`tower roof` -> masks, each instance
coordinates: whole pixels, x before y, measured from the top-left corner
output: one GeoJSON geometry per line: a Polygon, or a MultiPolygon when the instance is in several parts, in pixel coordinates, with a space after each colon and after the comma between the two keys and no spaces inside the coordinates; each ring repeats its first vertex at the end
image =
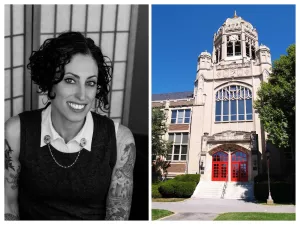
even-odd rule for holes
{"type": "Polygon", "coordinates": [[[227,18],[225,22],[224,23],[225,26],[236,27],[242,24],[243,23],[247,28],[252,29],[253,29],[253,25],[247,21],[243,19],[241,18],[243,17],[237,16],[236,12],[236,10],[233,18],[227,18]]]}
{"type": "Polygon", "coordinates": [[[227,18],[220,28],[217,31],[214,36],[214,40],[216,40],[222,36],[222,34],[226,33],[226,34],[234,32],[234,33],[238,32],[239,33],[243,32],[241,31],[243,30],[255,38],[257,38],[257,32],[255,28],[254,28],[252,24],[245,20],[240,16],[238,16],[236,11],[235,10],[233,17],[229,18],[227,18]]]}

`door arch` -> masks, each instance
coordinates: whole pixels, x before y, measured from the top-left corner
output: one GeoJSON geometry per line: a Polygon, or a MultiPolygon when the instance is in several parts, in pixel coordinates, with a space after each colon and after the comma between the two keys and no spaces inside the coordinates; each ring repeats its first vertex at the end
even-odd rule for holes
{"type": "Polygon", "coordinates": [[[248,158],[246,153],[239,151],[235,151],[237,152],[232,153],[231,158],[231,181],[248,181],[248,158]]]}
{"type": "Polygon", "coordinates": [[[226,181],[228,172],[228,155],[227,153],[222,151],[218,151],[212,155],[212,181],[226,181]]]}

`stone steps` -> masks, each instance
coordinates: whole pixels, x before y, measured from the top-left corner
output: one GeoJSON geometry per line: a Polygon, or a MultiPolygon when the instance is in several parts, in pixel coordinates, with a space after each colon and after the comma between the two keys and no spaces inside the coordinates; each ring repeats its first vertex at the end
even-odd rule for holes
{"type": "Polygon", "coordinates": [[[229,199],[247,199],[252,200],[254,199],[253,186],[253,182],[228,182],[227,185],[224,196],[223,195],[223,189],[225,182],[221,181],[200,181],[197,186],[192,196],[192,198],[203,198],[222,199],[220,198],[229,199]]]}

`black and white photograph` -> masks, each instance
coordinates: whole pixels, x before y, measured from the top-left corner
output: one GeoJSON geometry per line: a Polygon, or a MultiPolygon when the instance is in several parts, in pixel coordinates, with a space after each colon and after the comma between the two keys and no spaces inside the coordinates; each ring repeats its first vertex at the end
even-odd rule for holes
{"type": "Polygon", "coordinates": [[[5,173],[4,200],[5,220],[148,220],[149,202],[148,123],[149,119],[148,96],[148,5],[19,5],[8,5],[4,6],[4,32],[5,38],[4,79],[5,151],[5,173]]]}

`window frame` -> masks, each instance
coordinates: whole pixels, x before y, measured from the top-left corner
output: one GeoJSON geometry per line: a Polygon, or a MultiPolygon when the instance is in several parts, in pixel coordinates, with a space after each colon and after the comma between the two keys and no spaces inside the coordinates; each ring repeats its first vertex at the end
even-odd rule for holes
{"type": "Polygon", "coordinates": [[[168,134],[168,141],[172,143],[172,147],[171,154],[167,154],[166,158],[168,161],[175,162],[185,162],[187,161],[188,149],[189,133],[187,132],[171,132],[169,133],[168,134]],[[182,147],[185,146],[186,146],[186,153],[183,154],[182,151],[182,147]],[[176,138],[179,134],[180,136],[180,142],[175,142],[176,138]],[[179,152],[177,153],[175,153],[175,146],[179,146],[179,152]],[[187,138],[186,143],[183,143],[184,135],[187,135],[187,138]],[[173,137],[173,141],[171,140],[170,139],[171,134],[173,137]],[[178,159],[174,159],[174,156],[178,156],[178,159]],[[182,156],[185,156],[185,159],[182,159],[182,156]]]}
{"type": "Polygon", "coordinates": [[[172,109],[171,112],[171,119],[170,124],[186,124],[190,124],[191,114],[191,108],[184,108],[182,109],[172,109]],[[178,115],[178,111],[183,111],[183,113],[182,117],[179,118],[178,115]],[[186,117],[186,111],[189,111],[190,113],[189,117],[186,117]],[[182,119],[182,122],[179,123],[178,120],[178,119],[182,119]],[[184,121],[188,118],[190,120],[187,122],[184,121]],[[175,117],[173,117],[173,112],[175,112],[175,117]],[[175,122],[171,122],[174,121],[175,118],[175,122]]]}
{"type": "Polygon", "coordinates": [[[215,117],[215,123],[234,122],[248,122],[253,121],[253,93],[251,88],[238,84],[230,84],[219,89],[215,91],[215,111],[214,109],[215,117]],[[224,102],[228,103],[228,112],[224,112],[224,102]],[[233,103],[234,102],[235,106],[233,106],[235,109],[234,111],[232,107],[233,103]],[[250,107],[249,111],[249,103],[246,102],[251,102],[250,107]]]}

